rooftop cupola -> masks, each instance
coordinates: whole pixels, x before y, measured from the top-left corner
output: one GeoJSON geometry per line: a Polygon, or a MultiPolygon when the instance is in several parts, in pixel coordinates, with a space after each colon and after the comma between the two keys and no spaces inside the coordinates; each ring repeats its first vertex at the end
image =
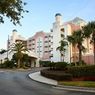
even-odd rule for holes
{"type": "Polygon", "coordinates": [[[60,13],[56,13],[55,16],[56,23],[57,22],[59,22],[61,25],[62,19],[62,15],[60,13]]]}

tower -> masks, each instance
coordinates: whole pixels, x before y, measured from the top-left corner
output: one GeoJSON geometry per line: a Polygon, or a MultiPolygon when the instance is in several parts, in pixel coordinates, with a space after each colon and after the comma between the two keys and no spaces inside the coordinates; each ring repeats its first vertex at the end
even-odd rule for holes
{"type": "Polygon", "coordinates": [[[61,40],[61,31],[62,21],[62,17],[60,13],[57,13],[55,16],[55,23],[54,21],[53,26],[52,30],[53,30],[51,34],[52,37],[51,42],[53,43],[51,47],[52,49],[51,53],[52,57],[51,55],[51,61],[52,61],[56,62],[61,61],[61,57],[60,53],[57,49],[58,46],[60,46],[60,43],[59,43],[61,40]]]}
{"type": "Polygon", "coordinates": [[[55,16],[55,19],[56,23],[62,24],[62,15],[59,13],[58,12],[55,16]]]}

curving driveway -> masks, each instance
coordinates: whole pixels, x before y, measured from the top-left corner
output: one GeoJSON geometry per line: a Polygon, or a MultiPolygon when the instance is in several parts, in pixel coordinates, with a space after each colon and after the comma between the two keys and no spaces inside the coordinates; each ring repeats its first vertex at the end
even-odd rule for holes
{"type": "Polygon", "coordinates": [[[60,89],[56,89],[49,85],[44,84],[36,82],[32,80],[28,77],[28,74],[36,71],[37,70],[39,69],[31,69],[33,70],[25,71],[18,71],[6,70],[0,71],[0,95],[95,95],[95,93],[87,93],[79,92],[67,91],[60,89]]]}

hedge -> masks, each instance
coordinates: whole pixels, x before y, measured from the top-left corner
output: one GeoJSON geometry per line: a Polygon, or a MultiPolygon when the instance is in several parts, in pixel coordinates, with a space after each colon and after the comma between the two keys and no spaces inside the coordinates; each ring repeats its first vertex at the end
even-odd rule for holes
{"type": "Polygon", "coordinates": [[[89,81],[95,81],[95,65],[91,65],[87,66],[72,66],[74,67],[71,66],[64,70],[63,71],[59,70],[59,71],[55,69],[53,70],[48,69],[50,70],[43,70],[41,71],[41,75],[42,75],[46,77],[54,79],[59,81],[60,80],[67,80],[65,81],[72,80],[80,80],[84,81],[82,80],[89,81]]]}
{"type": "Polygon", "coordinates": [[[57,70],[62,70],[66,69],[66,68],[68,64],[67,62],[56,62],[44,61],[40,61],[40,65],[44,67],[50,67],[50,69],[57,70]]]}
{"type": "Polygon", "coordinates": [[[4,63],[0,64],[0,68],[13,68],[15,65],[13,61],[8,60],[7,59],[4,63]]]}
{"type": "Polygon", "coordinates": [[[63,71],[59,71],[47,70],[41,70],[41,75],[46,77],[49,78],[59,81],[64,80],[68,81],[72,80],[72,75],[64,72],[63,71]]]}
{"type": "Polygon", "coordinates": [[[91,76],[95,76],[95,65],[92,65],[88,66],[82,66],[72,67],[68,67],[67,73],[71,73],[73,76],[74,77],[82,77],[91,76]]]}

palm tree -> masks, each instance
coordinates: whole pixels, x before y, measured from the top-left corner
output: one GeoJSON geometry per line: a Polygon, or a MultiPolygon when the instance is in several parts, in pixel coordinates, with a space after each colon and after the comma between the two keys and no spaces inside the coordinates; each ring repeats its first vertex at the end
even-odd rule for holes
{"type": "Polygon", "coordinates": [[[23,57],[23,52],[29,51],[28,50],[23,42],[19,41],[21,42],[18,42],[14,44],[13,45],[11,49],[11,51],[14,51],[15,53],[15,55],[17,59],[17,67],[20,68],[21,64],[21,60],[23,57]]]}
{"type": "MultiPolygon", "coordinates": [[[[82,60],[82,51],[86,50],[85,49],[85,48],[82,44],[82,43],[84,40],[84,38],[83,31],[79,29],[79,30],[74,31],[72,35],[69,37],[68,36],[68,40],[71,44],[72,42],[73,47],[76,48],[76,45],[79,51],[79,62],[83,61],[82,60]]],[[[76,54],[75,52],[75,56],[76,58],[76,54]]],[[[75,50],[75,49],[74,48],[74,50],[75,50]]]]}
{"type": "Polygon", "coordinates": [[[95,21],[91,21],[93,22],[90,22],[85,26],[83,28],[85,38],[91,38],[91,43],[93,43],[94,51],[94,65],[95,63],[95,21]]]}
{"type": "Polygon", "coordinates": [[[83,52],[85,48],[82,44],[82,43],[84,40],[84,38],[82,30],[78,30],[75,32],[77,44],[77,47],[79,51],[79,62],[83,61],[82,60],[82,50],[83,52]]]}
{"type": "Polygon", "coordinates": [[[61,34],[62,40],[58,43],[60,43],[60,47],[59,45],[56,50],[59,50],[61,55],[61,61],[64,61],[64,54],[66,50],[66,45],[67,47],[68,43],[65,38],[64,35],[61,34]]]}
{"type": "MultiPolygon", "coordinates": [[[[70,44],[72,44],[73,48],[74,48],[74,57],[73,55],[75,64],[76,66],[76,47],[77,43],[75,38],[77,37],[74,37],[74,31],[73,34],[68,36],[67,35],[67,40],[68,40],[70,44]]],[[[70,57],[71,59],[71,56],[70,57]]],[[[71,46],[71,45],[70,45],[70,46],[71,46]]]]}

